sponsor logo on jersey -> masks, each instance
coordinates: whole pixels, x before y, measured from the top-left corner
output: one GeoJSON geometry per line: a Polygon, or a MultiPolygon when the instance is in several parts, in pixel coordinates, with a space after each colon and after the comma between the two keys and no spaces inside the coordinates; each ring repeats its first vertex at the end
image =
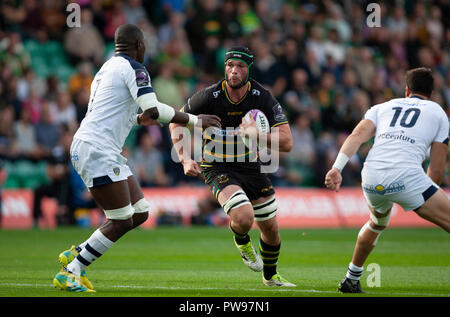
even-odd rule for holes
{"type": "Polygon", "coordinates": [[[149,76],[146,70],[144,69],[137,69],[135,70],[136,78],[136,83],[138,87],[148,86],[150,81],[149,76]]]}
{"type": "Polygon", "coordinates": [[[220,93],[220,90],[216,91],[213,92],[213,97],[215,98],[219,98],[218,97],[220,93]]]}
{"type": "Polygon", "coordinates": [[[363,184],[363,189],[366,193],[370,193],[382,195],[396,193],[396,192],[400,192],[406,189],[406,186],[405,186],[403,181],[398,181],[385,186],[381,184],[373,185],[367,184],[363,184]]]}
{"type": "Polygon", "coordinates": [[[398,132],[389,132],[383,133],[377,136],[380,139],[393,140],[397,140],[404,141],[413,144],[417,141],[415,139],[405,135],[403,130],[402,130],[398,132]]]}
{"type": "Polygon", "coordinates": [[[225,137],[230,136],[234,136],[239,135],[239,128],[235,128],[227,127],[228,128],[224,130],[214,127],[207,127],[209,128],[205,129],[204,134],[211,136],[213,136],[211,135],[225,137]]]}
{"type": "Polygon", "coordinates": [[[260,91],[256,89],[252,89],[252,95],[260,96],[260,91]]]}

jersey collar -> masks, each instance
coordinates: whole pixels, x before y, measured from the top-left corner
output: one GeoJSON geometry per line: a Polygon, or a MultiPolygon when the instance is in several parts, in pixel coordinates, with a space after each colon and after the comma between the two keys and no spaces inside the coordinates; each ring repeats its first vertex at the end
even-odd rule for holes
{"type": "Polygon", "coordinates": [[[223,90],[228,101],[234,105],[237,105],[241,103],[246,97],[251,88],[251,83],[252,82],[248,81],[248,88],[245,94],[238,102],[233,102],[229,97],[226,88],[226,82],[224,79],[222,82],[222,90],[223,90]]]}
{"type": "Polygon", "coordinates": [[[132,58],[128,55],[124,53],[115,53],[114,57],[115,56],[117,56],[122,57],[128,60],[132,60],[132,58]]]}

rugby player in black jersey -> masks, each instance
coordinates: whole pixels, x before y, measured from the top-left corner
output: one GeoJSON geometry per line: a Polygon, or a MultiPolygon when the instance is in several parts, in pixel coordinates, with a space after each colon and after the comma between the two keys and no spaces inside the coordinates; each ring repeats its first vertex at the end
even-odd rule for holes
{"type": "Polygon", "coordinates": [[[296,287],[277,272],[277,265],[281,243],[276,215],[277,205],[272,184],[264,170],[256,147],[244,145],[242,137],[246,136],[253,140],[264,140],[264,144],[271,149],[272,156],[282,152],[290,152],[292,145],[292,138],[287,119],[278,101],[262,85],[250,78],[250,72],[253,61],[253,54],[246,47],[231,47],[225,55],[225,79],[211,86],[196,92],[182,109],[185,113],[196,114],[214,114],[221,119],[221,128],[207,129],[202,132],[203,153],[201,163],[196,162],[186,150],[191,145],[185,145],[185,139],[179,129],[187,129],[175,123],[169,125],[175,149],[184,168],[184,173],[189,176],[202,175],[206,184],[210,187],[219,203],[230,218],[230,227],[234,235],[234,240],[245,264],[254,271],[263,271],[263,283],[268,286],[279,286],[296,287]],[[254,120],[244,121],[245,114],[251,109],[257,109],[263,112],[269,121],[270,133],[264,133],[258,130],[254,120]],[[260,256],[255,250],[248,234],[255,220],[260,233],[260,256]]]}

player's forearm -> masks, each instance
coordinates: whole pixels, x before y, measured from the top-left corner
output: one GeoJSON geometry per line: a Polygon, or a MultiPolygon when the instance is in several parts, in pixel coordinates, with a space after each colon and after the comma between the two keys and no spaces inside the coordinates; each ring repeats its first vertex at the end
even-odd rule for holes
{"type": "Polygon", "coordinates": [[[278,132],[274,132],[268,133],[259,132],[258,135],[259,144],[263,144],[267,146],[267,147],[278,151],[279,152],[290,152],[292,148],[293,142],[292,144],[292,139],[288,138],[282,134],[278,132]],[[266,144],[263,143],[265,142],[266,144]]]}
{"type": "Polygon", "coordinates": [[[343,153],[349,157],[349,158],[353,156],[358,150],[360,146],[364,143],[362,139],[359,136],[351,134],[345,141],[340,149],[339,153],[343,153]]]}
{"type": "Polygon", "coordinates": [[[358,150],[362,144],[366,142],[374,135],[376,128],[372,121],[365,119],[358,124],[352,132],[347,138],[341,148],[334,164],[333,163],[333,168],[337,168],[340,172],[344,168],[348,161],[358,150]]]}
{"type": "Polygon", "coordinates": [[[292,148],[293,144],[292,136],[288,125],[284,126],[284,124],[281,128],[277,127],[273,128],[270,133],[258,132],[258,139],[261,145],[261,141],[266,142],[268,148],[274,149],[280,152],[290,152],[292,148]]]}
{"type": "Polygon", "coordinates": [[[138,97],[136,101],[140,107],[143,111],[143,115],[148,117],[154,120],[165,123],[176,123],[194,125],[198,122],[198,118],[194,115],[181,112],[176,110],[172,107],[158,101],[154,93],[149,93],[138,97]]]}
{"type": "Polygon", "coordinates": [[[169,129],[171,137],[172,142],[176,153],[180,162],[184,162],[186,159],[185,154],[183,150],[183,146],[184,133],[186,128],[184,125],[176,123],[170,123],[169,125],[169,129]]]}
{"type": "Polygon", "coordinates": [[[361,137],[357,135],[351,134],[345,141],[340,150],[335,162],[334,163],[332,167],[338,169],[341,173],[342,171],[349,160],[356,152],[359,148],[363,142],[362,138],[361,137]]]}
{"type": "Polygon", "coordinates": [[[358,124],[352,132],[347,138],[341,148],[335,162],[334,161],[333,167],[338,169],[340,172],[344,168],[348,161],[358,150],[361,145],[369,140],[375,133],[376,129],[375,125],[372,121],[367,119],[363,119],[358,124]]]}

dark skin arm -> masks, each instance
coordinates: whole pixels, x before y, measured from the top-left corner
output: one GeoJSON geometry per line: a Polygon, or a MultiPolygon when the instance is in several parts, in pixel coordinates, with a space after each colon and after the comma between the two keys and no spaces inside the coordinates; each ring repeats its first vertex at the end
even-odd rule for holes
{"type": "MultiPolygon", "coordinates": [[[[143,125],[152,125],[157,123],[159,124],[156,120],[159,116],[158,108],[154,107],[146,110],[138,116],[138,121],[137,119],[138,124],[143,125]]],[[[220,122],[221,121],[219,117],[214,115],[210,115],[200,114],[198,117],[198,121],[197,126],[204,128],[208,128],[208,127],[212,126],[220,128],[221,125],[220,122]]],[[[175,110],[175,114],[170,123],[175,123],[185,125],[189,122],[189,117],[187,113],[182,112],[175,110]]]]}

